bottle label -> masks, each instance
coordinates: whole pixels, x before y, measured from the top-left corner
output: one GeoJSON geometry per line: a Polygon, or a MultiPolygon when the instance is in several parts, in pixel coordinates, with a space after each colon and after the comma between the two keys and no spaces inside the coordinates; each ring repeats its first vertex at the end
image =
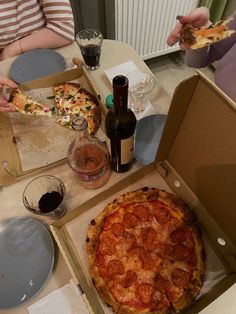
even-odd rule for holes
{"type": "Polygon", "coordinates": [[[129,138],[121,140],[121,164],[126,164],[132,161],[134,153],[134,135],[129,138]]]}
{"type": "MultiPolygon", "coordinates": [[[[120,140],[120,149],[121,153],[120,158],[120,163],[121,165],[126,164],[133,160],[134,156],[134,135],[129,138],[120,140]]],[[[110,156],[112,156],[111,143],[110,139],[107,136],[106,141],[106,145],[109,152],[110,156]]]]}

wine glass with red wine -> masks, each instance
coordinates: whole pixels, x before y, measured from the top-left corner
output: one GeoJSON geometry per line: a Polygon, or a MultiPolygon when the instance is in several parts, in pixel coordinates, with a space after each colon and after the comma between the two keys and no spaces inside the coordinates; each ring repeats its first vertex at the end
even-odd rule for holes
{"type": "Polygon", "coordinates": [[[44,175],[37,177],[28,183],[23,193],[23,203],[26,209],[35,214],[43,215],[48,216],[55,219],[60,218],[64,215],[66,211],[65,198],[65,194],[66,190],[64,185],[62,181],[57,177],[49,175],[44,175]]]}
{"type": "Polygon", "coordinates": [[[96,70],[100,65],[100,59],[101,49],[103,38],[103,36],[101,32],[97,30],[93,29],[84,29],[86,30],[81,30],[76,36],[76,41],[78,44],[85,63],[87,69],[92,70],[96,70]]]}

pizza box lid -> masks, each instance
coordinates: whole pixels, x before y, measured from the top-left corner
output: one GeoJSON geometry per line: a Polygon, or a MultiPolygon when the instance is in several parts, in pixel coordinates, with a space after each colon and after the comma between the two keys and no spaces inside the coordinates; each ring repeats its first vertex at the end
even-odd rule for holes
{"type": "Polygon", "coordinates": [[[155,186],[174,193],[183,199],[194,211],[200,223],[206,238],[205,247],[207,251],[208,260],[207,289],[203,291],[204,297],[199,299],[185,313],[197,313],[210,303],[236,282],[236,236],[234,230],[234,223],[236,216],[234,209],[236,197],[233,191],[235,184],[234,166],[236,154],[234,143],[236,136],[236,104],[231,100],[218,88],[202,74],[198,73],[189,79],[182,82],[177,88],[173,96],[167,119],[157,153],[156,160],[152,163],[139,169],[109,186],[104,190],[83,203],[50,226],[52,232],[57,243],[76,282],[80,284],[88,299],[87,301],[96,313],[105,313],[95,292],[89,276],[85,243],[88,224],[104,207],[109,201],[113,201],[116,195],[145,186],[155,186]],[[208,276],[213,273],[217,276],[217,281],[213,280],[208,276]],[[210,251],[214,251],[214,258],[208,254],[210,251]],[[215,266],[220,262],[221,267],[215,266]]]}
{"type": "Polygon", "coordinates": [[[212,240],[221,245],[222,251],[232,257],[232,261],[236,262],[236,234],[235,229],[236,213],[235,209],[236,199],[235,187],[236,183],[236,168],[235,164],[236,156],[236,104],[213,83],[200,72],[198,74],[180,83],[174,93],[161,139],[156,156],[156,161],[171,188],[181,197],[189,202],[194,208],[200,205],[204,210],[199,211],[198,218],[205,229],[212,233],[212,240]]]}

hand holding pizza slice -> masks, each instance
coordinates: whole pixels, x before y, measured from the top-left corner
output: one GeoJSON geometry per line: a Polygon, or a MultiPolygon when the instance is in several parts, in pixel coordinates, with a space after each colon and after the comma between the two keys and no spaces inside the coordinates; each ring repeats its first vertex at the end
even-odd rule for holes
{"type": "Polygon", "coordinates": [[[230,29],[229,24],[232,18],[222,21],[220,21],[215,24],[211,23],[208,9],[205,7],[200,7],[191,11],[188,15],[182,16],[178,16],[177,18],[179,21],[173,30],[172,30],[167,39],[167,45],[172,46],[179,41],[180,46],[182,50],[188,49],[192,49],[196,50],[217,42],[228,37],[232,35],[235,31],[230,29]]]}
{"type": "Polygon", "coordinates": [[[31,97],[20,90],[20,89],[17,88],[13,89],[10,97],[9,102],[18,112],[28,115],[47,116],[51,117],[52,112],[51,111],[47,106],[44,106],[31,98],[31,97]]]}
{"type": "Polygon", "coordinates": [[[190,24],[184,24],[180,32],[180,40],[181,44],[184,44],[186,48],[189,48],[194,50],[202,48],[231,36],[235,31],[228,28],[228,25],[231,20],[232,19],[228,19],[226,20],[217,22],[216,24],[211,24],[210,26],[206,27],[201,27],[197,28],[193,26],[190,24]]]}

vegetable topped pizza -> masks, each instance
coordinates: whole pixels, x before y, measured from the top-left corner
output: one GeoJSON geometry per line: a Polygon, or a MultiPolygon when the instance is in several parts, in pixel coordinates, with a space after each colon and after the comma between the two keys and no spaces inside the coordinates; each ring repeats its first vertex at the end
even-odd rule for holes
{"type": "Polygon", "coordinates": [[[68,127],[72,129],[72,122],[73,118],[77,116],[81,116],[85,118],[88,124],[88,130],[90,134],[95,134],[99,127],[101,122],[101,112],[98,104],[94,96],[89,92],[85,89],[80,86],[80,84],[74,83],[61,83],[54,85],[53,89],[55,98],[55,103],[58,113],[58,117],[56,121],[60,124],[68,127]]]}
{"type": "Polygon", "coordinates": [[[56,122],[62,125],[67,127],[72,128],[72,121],[74,117],[79,116],[83,116],[86,120],[88,124],[88,132],[91,134],[95,134],[100,126],[101,120],[101,111],[99,105],[96,100],[94,96],[88,91],[80,86],[80,84],[74,83],[61,83],[53,85],[53,91],[54,95],[47,98],[54,98],[55,106],[49,110],[48,106],[41,104],[33,99],[28,95],[19,89],[13,89],[9,100],[15,109],[19,112],[23,114],[30,115],[45,115],[51,117],[53,112],[56,107],[57,115],[56,122]]]}

